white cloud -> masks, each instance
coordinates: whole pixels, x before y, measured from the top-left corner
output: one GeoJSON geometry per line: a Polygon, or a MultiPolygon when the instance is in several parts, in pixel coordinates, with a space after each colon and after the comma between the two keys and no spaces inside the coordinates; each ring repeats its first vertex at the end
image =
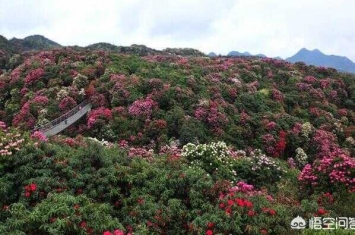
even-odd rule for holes
{"type": "Polygon", "coordinates": [[[54,1],[46,0],[32,1],[24,0],[0,0],[0,33],[8,38],[15,37],[23,37],[33,34],[41,34],[64,45],[86,45],[101,41],[108,42],[118,45],[142,44],[160,49],[167,47],[193,47],[208,53],[212,51],[225,54],[232,50],[247,51],[254,53],[263,53],[270,56],[290,56],[303,47],[311,49],[317,48],[328,54],[346,55],[355,61],[355,51],[350,49],[355,41],[355,15],[353,11],[355,7],[355,2],[346,0],[294,0],[290,1],[278,0],[226,0],[222,1],[208,0],[105,0],[98,1],[84,0],[73,1],[69,0],[54,1]]]}

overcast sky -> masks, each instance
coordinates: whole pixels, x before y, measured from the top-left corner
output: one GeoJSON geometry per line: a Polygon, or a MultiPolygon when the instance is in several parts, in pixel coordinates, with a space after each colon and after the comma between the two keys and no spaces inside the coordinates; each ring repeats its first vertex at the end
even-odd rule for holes
{"type": "Polygon", "coordinates": [[[355,61],[355,1],[349,0],[101,0],[97,1],[89,0],[0,0],[0,34],[8,38],[16,37],[21,38],[29,35],[40,34],[63,45],[77,45],[84,46],[98,42],[107,42],[117,45],[143,44],[158,49],[169,47],[189,47],[196,48],[206,53],[213,51],[217,53],[225,54],[232,50],[248,51],[253,54],[262,53],[272,57],[276,56],[287,57],[293,55],[300,49],[304,47],[311,49],[317,48],[327,54],[344,55],[355,61]]]}

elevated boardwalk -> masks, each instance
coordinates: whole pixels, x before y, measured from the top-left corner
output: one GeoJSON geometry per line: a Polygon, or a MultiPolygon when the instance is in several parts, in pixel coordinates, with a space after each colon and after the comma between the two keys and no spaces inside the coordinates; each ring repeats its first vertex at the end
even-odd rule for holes
{"type": "Polygon", "coordinates": [[[68,112],[55,119],[49,123],[39,127],[35,129],[35,131],[39,131],[43,133],[46,137],[49,137],[57,134],[65,129],[74,123],[91,110],[92,106],[90,102],[86,99],[85,101],[75,107],[68,112]]]}

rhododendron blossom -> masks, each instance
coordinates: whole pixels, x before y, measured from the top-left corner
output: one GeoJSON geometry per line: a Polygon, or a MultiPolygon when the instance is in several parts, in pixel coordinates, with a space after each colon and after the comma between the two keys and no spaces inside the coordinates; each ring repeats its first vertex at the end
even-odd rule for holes
{"type": "Polygon", "coordinates": [[[44,74],[44,70],[41,68],[37,68],[39,69],[32,70],[28,73],[25,79],[25,83],[26,85],[30,85],[34,83],[42,78],[44,74]]]}
{"type": "Polygon", "coordinates": [[[317,186],[325,188],[332,187],[332,185],[341,185],[347,188],[348,190],[353,191],[355,190],[355,175],[354,171],[355,167],[355,159],[346,155],[341,149],[337,148],[329,153],[325,152],[323,156],[319,156],[320,158],[315,161],[312,165],[308,164],[304,167],[300,175],[299,174],[299,179],[303,184],[308,185],[317,186]]]}
{"type": "Polygon", "coordinates": [[[277,101],[283,101],[284,97],[284,95],[279,90],[275,89],[273,89],[272,92],[272,98],[277,101]]]}
{"type": "Polygon", "coordinates": [[[59,104],[59,108],[63,111],[68,111],[73,108],[77,105],[77,103],[73,98],[69,97],[66,97],[62,99],[59,104]]]}
{"type": "Polygon", "coordinates": [[[129,107],[128,111],[130,115],[138,117],[150,118],[151,115],[153,110],[156,108],[157,108],[157,102],[156,102],[149,97],[147,97],[147,98],[134,101],[132,105],[130,106],[129,107]]]}
{"type": "Polygon", "coordinates": [[[30,136],[33,138],[37,140],[40,140],[42,142],[47,142],[48,140],[46,136],[41,132],[40,131],[36,131],[30,136]]]}
{"type": "Polygon", "coordinates": [[[88,115],[88,119],[87,124],[89,128],[91,128],[96,124],[98,120],[111,120],[112,118],[112,113],[110,109],[105,108],[101,107],[102,108],[93,109],[95,110],[90,111],[88,115]]]}
{"type": "Polygon", "coordinates": [[[45,105],[49,102],[49,99],[45,96],[37,96],[32,100],[31,104],[32,103],[38,104],[45,105]]]}

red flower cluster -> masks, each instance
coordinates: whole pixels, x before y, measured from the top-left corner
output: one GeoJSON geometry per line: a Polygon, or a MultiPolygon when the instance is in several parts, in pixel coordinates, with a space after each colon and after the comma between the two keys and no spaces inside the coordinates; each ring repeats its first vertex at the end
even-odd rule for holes
{"type": "Polygon", "coordinates": [[[232,192],[225,196],[226,197],[231,198],[227,200],[227,204],[223,203],[220,203],[219,208],[224,209],[226,214],[229,215],[232,213],[233,209],[241,208],[245,208],[249,210],[253,207],[253,203],[250,201],[246,199],[240,198],[236,198],[234,197],[234,193],[232,192]]]}
{"type": "Polygon", "coordinates": [[[25,190],[25,194],[24,196],[28,198],[29,197],[30,197],[33,192],[36,191],[37,187],[37,185],[33,183],[32,183],[28,185],[27,184],[24,188],[25,190]]]}
{"type": "Polygon", "coordinates": [[[147,98],[134,101],[132,105],[130,106],[128,110],[130,115],[138,117],[142,116],[149,119],[152,113],[153,109],[157,108],[158,104],[153,100],[149,97],[147,97],[147,98]]]}
{"type": "Polygon", "coordinates": [[[59,108],[63,111],[68,111],[73,108],[77,105],[77,102],[71,97],[64,97],[66,98],[62,99],[59,105],[59,108]]]}
{"type": "Polygon", "coordinates": [[[207,228],[206,235],[213,235],[214,234],[213,229],[214,231],[215,224],[212,222],[208,222],[207,224],[207,228]]]}
{"type": "Polygon", "coordinates": [[[286,147],[286,132],[284,131],[280,131],[279,134],[279,139],[277,143],[276,144],[275,149],[276,153],[275,154],[277,157],[281,155],[284,151],[286,147]]]}
{"type": "Polygon", "coordinates": [[[219,104],[217,102],[213,101],[209,101],[208,104],[204,104],[196,109],[194,114],[197,119],[206,122],[211,128],[216,129],[217,129],[228,123],[229,121],[228,117],[222,112],[221,113],[221,108],[219,104]]]}
{"type": "Polygon", "coordinates": [[[99,118],[100,119],[105,119],[109,120],[112,119],[112,114],[111,110],[106,108],[101,107],[96,109],[95,109],[90,112],[88,116],[88,119],[87,124],[89,128],[92,128],[99,118]]]}
{"type": "Polygon", "coordinates": [[[262,212],[267,214],[271,216],[272,216],[276,214],[276,211],[272,209],[268,208],[262,208],[262,212]]]}
{"type": "Polygon", "coordinates": [[[44,70],[42,68],[38,68],[38,69],[33,70],[28,73],[25,79],[25,83],[26,85],[30,85],[42,78],[42,77],[44,74],[44,70]]]}

